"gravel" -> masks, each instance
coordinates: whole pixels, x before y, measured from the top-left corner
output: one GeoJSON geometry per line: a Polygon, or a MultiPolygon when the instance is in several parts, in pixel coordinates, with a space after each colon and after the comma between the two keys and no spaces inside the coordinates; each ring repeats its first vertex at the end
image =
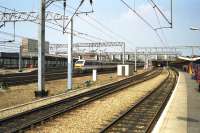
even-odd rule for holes
{"type": "Polygon", "coordinates": [[[20,73],[24,73],[31,72],[37,69],[35,68],[30,68],[26,69],[23,69],[23,72],[19,72],[18,69],[0,69],[0,74],[4,74],[2,75],[7,74],[20,73]]]}
{"type": "MultiPolygon", "coordinates": [[[[6,108],[12,106],[19,104],[21,104],[35,100],[37,100],[34,95],[34,91],[36,90],[37,84],[38,83],[31,83],[29,84],[16,86],[12,86],[6,91],[1,91],[0,94],[0,109],[6,108]]],[[[48,89],[49,91],[49,95],[51,96],[62,93],[66,92],[67,83],[66,79],[60,79],[62,80],[47,81],[45,85],[48,89]]],[[[100,80],[96,82],[93,86],[97,86],[98,85],[103,84],[117,80],[121,79],[122,78],[115,76],[117,75],[113,73],[111,74],[105,74],[99,75],[99,78],[100,80]]],[[[86,88],[85,83],[83,83],[87,80],[91,80],[91,76],[85,76],[83,77],[79,77],[73,78],[74,85],[74,89],[78,89],[76,86],[80,86],[79,90],[80,89],[82,89],[86,88]]]]}
{"type": "MultiPolygon", "coordinates": [[[[122,77],[117,77],[116,74],[113,73],[109,74],[102,74],[98,76],[98,78],[97,82],[91,83],[93,84],[89,87],[85,87],[87,86],[83,85],[86,80],[90,80],[91,78],[90,76],[80,77],[74,78],[73,80],[76,86],[78,83],[78,85],[83,84],[82,85],[79,89],[77,88],[66,92],[66,80],[64,79],[60,80],[48,81],[46,83],[46,87],[50,92],[50,96],[46,98],[38,99],[37,100],[34,96],[34,90],[35,92],[36,83],[33,83],[25,85],[10,87],[9,90],[0,92],[0,119],[16,114],[22,112],[29,110],[57,101],[76,95],[96,88],[102,85],[110,83],[124,78],[122,77]]],[[[144,71],[140,71],[137,73],[141,73],[144,71]]]]}
{"type": "Polygon", "coordinates": [[[105,97],[86,105],[69,112],[66,113],[60,117],[53,119],[41,126],[39,126],[27,132],[32,133],[38,132],[41,133],[58,133],[62,132],[73,133],[86,133],[99,132],[102,127],[103,127],[110,122],[119,115],[122,111],[126,110],[134,103],[140,98],[153,89],[159,85],[167,76],[167,72],[165,70],[162,74],[152,79],[139,84],[128,88],[124,90],[110,95],[105,97]]]}

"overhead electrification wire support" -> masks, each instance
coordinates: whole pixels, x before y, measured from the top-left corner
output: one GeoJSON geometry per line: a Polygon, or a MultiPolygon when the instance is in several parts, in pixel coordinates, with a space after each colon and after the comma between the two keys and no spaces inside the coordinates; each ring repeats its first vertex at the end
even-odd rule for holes
{"type": "MultiPolygon", "coordinates": [[[[126,4],[127,9],[128,8],[136,14],[140,19],[154,31],[158,37],[162,44],[164,44],[163,40],[162,39],[158,33],[157,30],[159,29],[168,28],[172,28],[172,26],[168,27],[163,27],[155,28],[145,19],[138,13],[135,9],[131,8],[132,7],[128,5],[127,2],[123,1],[125,0],[120,0],[125,6],[126,4]]],[[[172,25],[172,0],[171,1],[171,23],[160,9],[155,3],[153,0],[150,0],[153,5],[153,8],[157,8],[157,9],[168,23],[171,25],[172,25]]]]}
{"type": "Polygon", "coordinates": [[[71,17],[69,21],[65,26],[64,28],[63,26],[63,33],[65,33],[68,26],[71,21],[78,11],[82,5],[84,1],[85,0],[81,0],[80,4],[79,4],[74,13],[71,17]]]}
{"type": "MultiPolygon", "coordinates": [[[[156,34],[162,44],[165,45],[164,41],[162,39],[159,34],[157,30],[159,29],[168,28],[172,28],[172,0],[171,1],[171,23],[160,9],[155,3],[153,0],[150,0],[153,5],[154,10],[156,8],[159,12],[164,18],[168,23],[170,26],[168,27],[161,27],[161,24],[159,28],[155,28],[145,19],[135,10],[135,0],[134,3],[134,9],[130,6],[123,0],[119,0],[125,5],[138,16],[141,20],[153,30],[156,34]]],[[[137,49],[136,47],[135,54],[135,62],[136,60],[136,55],[137,49]]],[[[135,63],[136,65],[136,62],[135,63]]]]}
{"type": "MultiPolygon", "coordinates": [[[[37,24],[39,24],[39,22],[37,22],[39,19],[38,14],[35,12],[22,12],[5,7],[0,5],[0,9],[4,9],[4,11],[0,11],[0,21],[5,22],[3,23],[11,22],[15,22],[28,21],[37,24]],[[8,11],[7,13],[5,12],[8,11]]],[[[63,18],[67,18],[65,19],[68,20],[68,17],[65,16],[60,14],[47,11],[46,12],[46,23],[52,24],[56,26],[58,26],[58,28],[53,27],[49,25],[46,24],[46,28],[54,30],[61,32],[63,32],[63,28],[63,24],[62,26],[56,23],[53,23],[52,20],[63,20],[63,18]],[[60,28],[62,28],[62,29],[57,29],[60,28]]],[[[95,35],[90,35],[86,33],[84,33],[74,30],[74,31],[73,35],[79,38],[89,41],[93,42],[96,40],[99,41],[105,41],[105,40],[99,37],[93,36],[95,35]],[[95,40],[93,40],[94,38],[95,40]],[[86,37],[83,37],[84,36],[86,37]]],[[[11,42],[11,40],[7,40],[9,41],[0,41],[1,42],[11,42]]],[[[65,32],[68,34],[70,34],[70,32],[65,32]]],[[[2,27],[6,25],[4,24],[3,24],[2,27]]],[[[15,33],[11,34],[14,35],[14,34],[15,33]]]]}
{"type": "Polygon", "coordinates": [[[169,24],[171,25],[172,23],[166,16],[155,3],[153,0],[150,0],[153,5],[153,8],[156,8],[163,17],[168,23],[169,24]]]}
{"type": "Polygon", "coordinates": [[[173,10],[173,5],[172,0],[170,0],[170,8],[171,6],[170,11],[171,9],[170,14],[170,19],[166,17],[166,16],[156,4],[153,0],[149,0],[151,3],[153,8],[156,9],[157,9],[157,10],[169,25],[170,26],[162,26],[158,28],[154,28],[157,30],[157,29],[172,28],[173,28],[173,13],[172,8],[173,10]]]}
{"type": "Polygon", "coordinates": [[[154,27],[146,20],[137,12],[135,11],[137,10],[135,10],[127,4],[124,0],[119,0],[125,5],[139,17],[142,21],[152,29],[154,30],[154,27]]]}
{"type": "MultiPolygon", "coordinates": [[[[163,41],[157,30],[156,31],[158,35],[160,40],[163,44],[164,45],[168,45],[167,40],[164,33],[163,29],[162,28],[160,29],[163,35],[165,42],[163,41]]],[[[156,15],[156,16],[158,23],[159,26],[162,27],[161,24],[160,20],[155,8],[153,8],[156,15]]]]}
{"type": "Polygon", "coordinates": [[[172,0],[171,1],[171,28],[173,28],[173,5],[172,0]]]}
{"type": "MultiPolygon", "coordinates": [[[[120,37],[121,39],[121,40],[125,41],[131,44],[135,44],[134,43],[128,40],[124,37],[119,34],[116,33],[106,26],[94,18],[88,15],[88,13],[92,13],[95,11],[91,10],[93,11],[82,12],[84,11],[78,12],[77,11],[77,15],[84,13],[91,19],[98,24],[104,29],[111,33],[111,34],[115,36],[111,37],[111,38],[115,37],[118,39],[116,39],[117,41],[120,37]]],[[[78,17],[82,20],[89,24],[90,24],[90,27],[92,24],[93,27],[99,31],[100,31],[104,34],[106,33],[104,32],[96,26],[95,25],[90,23],[81,17],[80,16],[76,16],[78,17]]],[[[72,9],[73,10],[77,10],[75,8],[69,5],[66,6],[72,9]]],[[[60,6],[53,4],[56,6],[60,8],[62,8],[60,6]]],[[[110,34],[107,36],[112,36],[110,34]]],[[[106,40],[102,41],[105,42],[106,42],[106,40]]],[[[133,49],[131,47],[128,48],[133,49]]]]}
{"type": "MultiPolygon", "coordinates": [[[[66,0],[64,0],[63,3],[63,12],[65,18],[66,6],[66,0]]],[[[63,20],[63,34],[64,32],[65,20],[63,20]]]]}
{"type": "MultiPolygon", "coordinates": [[[[85,0],[81,0],[80,4],[79,5],[72,16],[71,15],[70,21],[65,25],[67,26],[63,27],[63,33],[65,33],[66,29],[68,26],[69,24],[71,27],[71,34],[68,34],[68,43],[69,41],[68,46],[68,73],[67,71],[68,75],[68,79],[67,77],[68,82],[67,87],[68,90],[72,89],[72,82],[73,66],[73,60],[72,56],[73,52],[72,54],[73,48],[72,50],[73,46],[72,47],[73,43],[73,21],[74,17],[78,11],[79,9],[82,5],[84,1],[85,0]]],[[[90,0],[90,3],[92,3],[92,0],[90,0]]]]}

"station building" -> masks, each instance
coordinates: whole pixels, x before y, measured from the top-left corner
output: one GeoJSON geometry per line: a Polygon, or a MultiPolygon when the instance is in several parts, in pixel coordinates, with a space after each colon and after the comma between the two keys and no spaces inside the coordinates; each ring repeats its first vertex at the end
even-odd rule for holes
{"type": "MultiPolygon", "coordinates": [[[[22,38],[21,47],[22,45],[22,53],[29,54],[37,54],[38,52],[38,40],[36,40],[28,38],[22,38]]],[[[49,42],[45,42],[45,54],[49,54],[49,42]]]]}
{"type": "MultiPolygon", "coordinates": [[[[19,66],[19,53],[10,53],[0,52],[0,68],[18,68],[19,66]]],[[[67,57],[57,56],[53,56],[48,54],[48,55],[45,56],[46,60],[45,64],[46,66],[46,68],[54,68],[67,67],[67,57]]],[[[25,68],[36,68],[38,64],[38,59],[37,55],[31,55],[22,54],[22,67],[25,68]]]]}
{"type": "MultiPolygon", "coordinates": [[[[33,39],[27,38],[22,38],[21,45],[22,64],[22,67],[25,68],[33,68],[37,67],[38,63],[38,41],[33,39]]],[[[67,59],[66,55],[55,55],[49,54],[49,42],[45,42],[45,53],[46,63],[45,61],[46,68],[54,68],[67,67],[67,59]]],[[[18,68],[19,66],[19,53],[17,52],[0,52],[0,68],[18,68]]],[[[74,59],[74,63],[76,60],[77,59],[74,59]]]]}

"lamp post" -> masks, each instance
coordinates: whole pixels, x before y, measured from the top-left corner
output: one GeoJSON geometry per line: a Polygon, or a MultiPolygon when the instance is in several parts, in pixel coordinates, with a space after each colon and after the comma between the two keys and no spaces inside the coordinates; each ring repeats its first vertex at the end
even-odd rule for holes
{"type": "MultiPolygon", "coordinates": [[[[200,28],[194,27],[190,27],[190,30],[196,31],[200,31],[200,28]]],[[[198,73],[196,77],[197,77],[197,79],[199,82],[198,81],[199,84],[199,88],[198,86],[199,89],[199,93],[200,91],[200,81],[199,80],[198,77],[200,77],[200,75],[198,75],[199,73],[200,72],[196,72],[198,73]]],[[[193,49],[192,47],[192,51],[193,53],[193,49]]]]}
{"type": "Polygon", "coordinates": [[[18,70],[20,72],[22,72],[22,46],[20,44],[19,49],[19,57],[18,70]]]}
{"type": "MultiPolygon", "coordinates": [[[[200,28],[194,27],[192,27],[191,25],[190,30],[195,31],[200,31],[200,28]]],[[[192,56],[194,56],[194,48],[192,46],[192,56]]]]}
{"type": "Polygon", "coordinates": [[[200,29],[196,27],[190,27],[190,30],[199,31],[200,31],[200,29]]]}

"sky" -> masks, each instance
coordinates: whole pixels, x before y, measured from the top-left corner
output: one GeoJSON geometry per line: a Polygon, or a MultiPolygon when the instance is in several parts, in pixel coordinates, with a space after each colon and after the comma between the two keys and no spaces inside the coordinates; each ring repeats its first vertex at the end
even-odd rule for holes
{"type": "MultiPolygon", "coordinates": [[[[200,8],[200,0],[173,0],[173,28],[158,30],[159,36],[163,39],[161,41],[155,31],[147,25],[133,12],[129,9],[119,0],[93,0],[93,6],[89,5],[89,0],[85,0],[79,11],[90,11],[93,9],[95,13],[87,14],[89,15],[83,14],[74,17],[74,30],[88,35],[78,35],[82,37],[82,38],[75,36],[74,38],[74,42],[92,42],[115,41],[121,41],[126,42],[126,47],[127,51],[132,51],[135,47],[156,46],[163,46],[188,45],[200,45],[200,31],[191,31],[190,28],[191,26],[200,28],[200,18],[199,14],[200,8]]],[[[149,0],[124,0],[129,4],[131,8],[135,9],[138,13],[154,27],[160,27],[159,23],[163,26],[169,26],[169,25],[158,12],[153,9],[151,4],[150,4],[149,0]],[[156,13],[159,17],[157,19],[156,13]]],[[[10,44],[7,48],[10,49],[9,47],[16,47],[11,50],[16,49],[19,42],[20,44],[21,37],[27,37],[35,39],[39,38],[38,37],[38,25],[34,23],[28,22],[17,22],[16,25],[16,35],[18,35],[14,44],[10,44]]],[[[21,11],[32,11],[39,12],[39,0],[0,0],[0,6],[4,6],[13,9],[21,11]]],[[[46,27],[46,40],[52,43],[67,43],[67,35],[62,33],[62,31],[57,31],[46,27]]],[[[154,0],[157,5],[170,21],[170,0],[154,0]]],[[[75,9],[81,1],[79,0],[67,0],[67,9],[66,14],[71,16],[75,9]]],[[[50,11],[57,12],[63,14],[62,2],[56,2],[46,9],[50,11]]],[[[6,26],[1,28],[0,31],[6,32],[13,33],[13,23],[6,23],[6,26]]],[[[0,40],[12,39],[12,36],[5,35],[0,32],[0,40]]],[[[45,24],[52,26],[49,22],[45,24]]]]}

